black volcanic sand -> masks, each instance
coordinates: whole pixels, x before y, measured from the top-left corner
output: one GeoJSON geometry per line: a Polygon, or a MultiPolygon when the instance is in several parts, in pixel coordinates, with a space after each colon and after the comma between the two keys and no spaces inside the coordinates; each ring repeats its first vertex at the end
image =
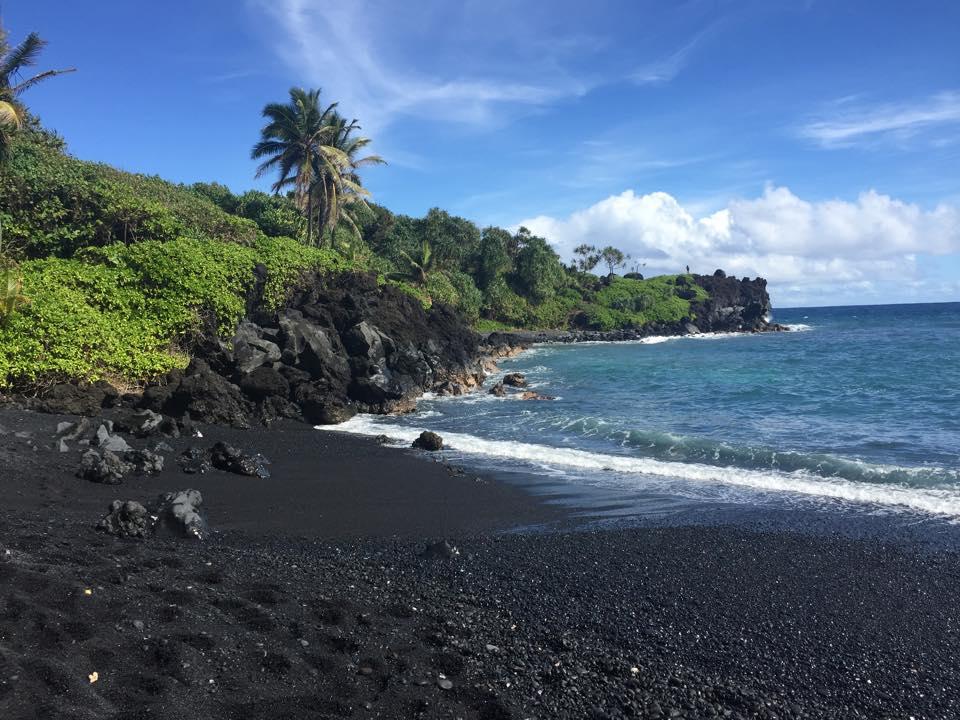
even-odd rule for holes
{"type": "Polygon", "coordinates": [[[273,479],[261,481],[229,475],[187,476],[171,467],[157,477],[104,488],[71,477],[77,455],[30,449],[23,428],[44,445],[57,418],[0,410],[4,502],[0,515],[0,717],[5,718],[707,718],[952,718],[960,715],[960,556],[869,540],[710,526],[502,534],[506,528],[558,520],[556,512],[513,490],[359,439],[292,428],[243,432],[206,429],[203,443],[222,436],[272,459],[273,479]],[[205,542],[116,540],[91,529],[105,502],[115,497],[148,499],[158,491],[194,486],[205,492],[214,531],[205,542]],[[446,536],[461,552],[449,558],[422,557],[423,540],[446,536]]]}

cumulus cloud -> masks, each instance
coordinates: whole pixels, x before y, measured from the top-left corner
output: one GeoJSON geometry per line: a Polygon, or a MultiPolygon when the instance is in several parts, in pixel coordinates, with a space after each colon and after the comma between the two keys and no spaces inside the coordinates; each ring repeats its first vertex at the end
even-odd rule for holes
{"type": "Polygon", "coordinates": [[[723,267],[729,274],[766,277],[782,293],[781,302],[815,302],[819,292],[826,290],[839,297],[845,289],[866,292],[887,281],[918,283],[916,256],[960,254],[960,210],[946,204],[929,211],[871,190],[863,193],[854,201],[834,200],[809,203],[784,187],[768,186],[760,198],[736,200],[717,212],[697,218],[668,193],[658,192],[639,196],[630,189],[563,218],[537,216],[518,223],[551,240],[561,255],[569,259],[573,248],[581,243],[617,246],[631,255],[634,263],[646,263],[645,272],[676,272],[687,265],[700,273],[723,267]]]}

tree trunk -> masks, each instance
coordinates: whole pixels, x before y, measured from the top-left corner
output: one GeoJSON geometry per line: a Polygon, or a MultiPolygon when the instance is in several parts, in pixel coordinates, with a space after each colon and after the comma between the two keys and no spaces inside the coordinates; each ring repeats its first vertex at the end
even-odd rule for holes
{"type": "Polygon", "coordinates": [[[312,246],[313,213],[313,195],[311,191],[308,194],[307,223],[307,244],[312,246]]]}

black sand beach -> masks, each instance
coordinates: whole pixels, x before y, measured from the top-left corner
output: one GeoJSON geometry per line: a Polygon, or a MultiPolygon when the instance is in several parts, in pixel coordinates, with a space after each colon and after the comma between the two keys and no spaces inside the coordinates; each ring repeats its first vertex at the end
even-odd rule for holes
{"type": "Polygon", "coordinates": [[[958,714],[957,609],[960,605],[960,558],[954,552],[898,543],[732,526],[691,526],[589,531],[566,529],[561,511],[518,490],[365,440],[293,425],[247,431],[202,427],[204,438],[170,441],[176,450],[221,439],[271,459],[269,480],[220,473],[183,475],[172,460],[161,474],[104,487],[73,477],[80,452],[58,453],[51,439],[59,417],[0,409],[4,501],[0,516],[0,718],[704,718],[952,718],[958,714]],[[93,530],[113,498],[148,500],[163,491],[190,487],[202,490],[212,533],[202,542],[167,539],[120,540],[93,530]],[[424,545],[444,538],[459,552],[424,557],[424,545]],[[531,525],[554,529],[535,533],[503,532],[531,525]]]}

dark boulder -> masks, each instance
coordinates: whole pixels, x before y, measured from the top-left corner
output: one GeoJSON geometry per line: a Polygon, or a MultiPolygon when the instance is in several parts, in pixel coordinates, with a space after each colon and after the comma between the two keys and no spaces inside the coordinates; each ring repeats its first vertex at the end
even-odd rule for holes
{"type": "Polygon", "coordinates": [[[315,425],[330,425],[345,422],[356,414],[356,409],[340,400],[336,395],[325,391],[315,385],[305,384],[299,386],[294,393],[294,400],[300,407],[304,420],[315,425]]]}
{"type": "Polygon", "coordinates": [[[525,400],[547,401],[556,399],[553,396],[545,395],[538,393],[534,391],[525,391],[519,395],[521,400],[525,400]]]}
{"type": "MultiPolygon", "coordinates": [[[[185,375],[180,379],[163,400],[162,407],[147,407],[178,417],[188,413],[193,420],[209,423],[231,425],[235,427],[248,427],[252,408],[237,386],[231,383],[225,378],[212,371],[204,361],[195,359],[191,363],[185,375]]],[[[150,403],[155,399],[144,394],[144,402],[150,403]]]]}
{"type": "Polygon", "coordinates": [[[284,310],[278,317],[279,339],[282,345],[282,359],[285,364],[298,366],[314,377],[335,380],[345,383],[349,377],[349,367],[341,344],[336,334],[305,317],[302,311],[295,309],[284,310]]]}
{"type": "Polygon", "coordinates": [[[213,467],[232,473],[248,476],[254,476],[263,479],[269,478],[270,474],[266,467],[267,460],[260,455],[251,456],[223,442],[217,442],[211,450],[210,456],[213,467]]]}
{"type": "Polygon", "coordinates": [[[277,370],[268,366],[260,366],[241,379],[239,386],[246,395],[256,401],[261,401],[271,397],[280,397],[285,399],[289,396],[290,385],[287,379],[277,370]]]}
{"type": "Polygon", "coordinates": [[[76,473],[78,477],[94,482],[113,485],[121,483],[124,475],[133,469],[131,465],[125,462],[117,455],[108,450],[104,450],[102,454],[94,450],[88,450],[82,457],[80,465],[76,473]]]}
{"type": "Polygon", "coordinates": [[[103,408],[111,405],[119,398],[119,393],[107,383],[101,381],[93,384],[85,383],[73,384],[64,383],[55,385],[45,392],[35,403],[36,409],[42,412],[87,416],[98,415],[103,408]]]}
{"type": "Polygon", "coordinates": [[[506,385],[519,388],[526,387],[528,383],[523,374],[519,373],[509,373],[503,377],[502,382],[506,385]]]}
{"type": "Polygon", "coordinates": [[[154,513],[157,518],[155,527],[157,531],[165,531],[184,538],[202,539],[206,533],[207,526],[201,510],[203,500],[200,491],[191,489],[165,493],[158,498],[154,513]]]}
{"type": "Polygon", "coordinates": [[[131,464],[137,473],[150,475],[159,473],[163,470],[164,464],[164,460],[163,456],[149,450],[129,450],[124,457],[125,461],[131,464]]]}
{"type": "Polygon", "coordinates": [[[432,452],[438,451],[443,448],[443,441],[441,436],[431,431],[424,431],[412,442],[412,447],[432,452]]]}
{"type": "Polygon", "coordinates": [[[157,433],[169,432],[170,425],[164,416],[149,409],[137,410],[130,408],[124,408],[114,412],[111,418],[114,432],[126,433],[141,438],[150,436],[157,433]]]}
{"type": "Polygon", "coordinates": [[[186,474],[204,474],[211,469],[210,460],[207,452],[199,448],[193,447],[189,447],[181,453],[178,462],[182,471],[186,474]]]}
{"type": "Polygon", "coordinates": [[[261,366],[280,361],[281,357],[280,346],[264,337],[264,329],[249,321],[245,321],[240,323],[231,342],[232,350],[226,354],[233,362],[240,374],[247,374],[261,366]]]}
{"type": "Polygon", "coordinates": [[[497,397],[506,397],[506,391],[503,382],[498,382],[489,390],[488,393],[497,397]]]}
{"type": "Polygon", "coordinates": [[[129,500],[125,501],[115,500],[110,504],[107,514],[97,523],[96,528],[103,532],[122,537],[146,538],[152,530],[153,522],[149,512],[140,502],[129,500]]]}

